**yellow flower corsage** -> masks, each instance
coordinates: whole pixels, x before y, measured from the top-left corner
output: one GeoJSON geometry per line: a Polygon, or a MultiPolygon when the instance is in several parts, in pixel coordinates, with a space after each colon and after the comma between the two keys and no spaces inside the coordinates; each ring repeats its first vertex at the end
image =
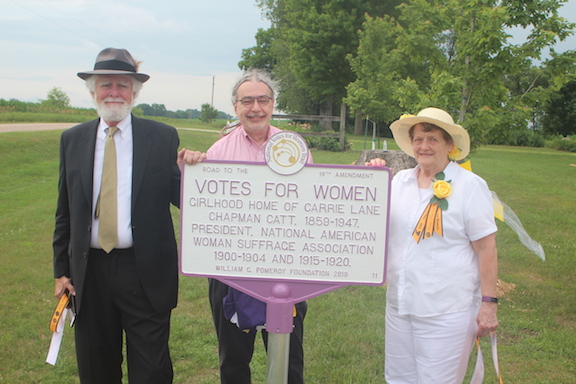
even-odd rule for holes
{"type": "Polygon", "coordinates": [[[445,199],[450,196],[452,192],[451,181],[444,181],[445,176],[444,172],[439,172],[433,182],[433,195],[430,201],[419,220],[413,232],[413,237],[417,243],[423,238],[424,239],[431,237],[435,233],[443,237],[443,226],[442,211],[447,210],[448,208],[448,201],[445,199]]]}
{"type": "Polygon", "coordinates": [[[445,176],[443,172],[439,172],[441,173],[436,174],[436,180],[433,181],[433,192],[434,196],[431,198],[430,203],[431,204],[437,203],[442,210],[448,210],[448,202],[446,198],[451,195],[452,192],[451,181],[445,181],[444,178],[445,176]]]}

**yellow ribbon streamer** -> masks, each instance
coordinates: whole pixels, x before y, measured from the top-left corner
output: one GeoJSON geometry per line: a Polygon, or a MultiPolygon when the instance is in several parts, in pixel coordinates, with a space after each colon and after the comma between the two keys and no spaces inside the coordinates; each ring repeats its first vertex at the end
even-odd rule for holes
{"type": "Polygon", "coordinates": [[[434,222],[434,232],[441,236],[443,236],[443,227],[442,210],[439,208],[438,207],[434,222]]]}
{"type": "Polygon", "coordinates": [[[52,316],[49,327],[50,331],[55,332],[57,331],[58,324],[62,315],[63,314],[65,309],[70,305],[70,298],[68,294],[64,293],[60,299],[52,316]]]}
{"type": "Polygon", "coordinates": [[[428,204],[418,222],[414,230],[412,235],[416,242],[417,243],[419,242],[425,230],[426,222],[427,217],[430,210],[431,209],[430,204],[428,204]]]}
{"type": "MultiPolygon", "coordinates": [[[[483,356],[480,345],[480,338],[477,337],[476,340],[477,354],[477,358],[475,368],[471,378],[470,384],[482,384],[484,379],[484,361],[483,356]]],[[[492,332],[490,336],[491,340],[493,362],[498,379],[499,384],[504,384],[499,366],[497,350],[497,345],[496,332],[492,332]]]]}
{"type": "Polygon", "coordinates": [[[438,205],[439,204],[435,203],[433,204],[429,204],[430,208],[426,221],[426,225],[424,233],[423,238],[426,239],[432,236],[434,232],[434,228],[435,220],[438,209],[438,205]]]}
{"type": "Polygon", "coordinates": [[[435,233],[443,237],[443,228],[442,211],[436,202],[432,204],[428,204],[426,208],[417,223],[412,235],[417,244],[422,239],[426,239],[430,237],[435,233]]]}

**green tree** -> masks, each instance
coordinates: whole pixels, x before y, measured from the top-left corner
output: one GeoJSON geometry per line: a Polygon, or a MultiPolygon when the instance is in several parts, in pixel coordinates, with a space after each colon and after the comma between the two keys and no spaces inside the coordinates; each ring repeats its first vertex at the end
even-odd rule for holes
{"type": "Polygon", "coordinates": [[[142,111],[144,116],[152,116],[153,110],[151,106],[150,105],[145,103],[141,103],[141,104],[136,105],[135,109],[136,108],[142,111]]]}
{"type": "Polygon", "coordinates": [[[546,105],[545,110],[546,114],[543,120],[544,124],[543,126],[544,132],[551,135],[558,134],[565,136],[576,134],[576,80],[572,80],[567,83],[559,90],[551,95],[546,105]]]}
{"type": "Polygon", "coordinates": [[[142,110],[144,115],[147,116],[157,116],[161,117],[166,116],[169,111],[166,108],[164,104],[160,104],[154,103],[151,105],[143,103],[137,105],[136,108],[138,108],[142,110]]]}
{"type": "Polygon", "coordinates": [[[276,57],[272,54],[275,32],[275,28],[264,29],[259,28],[255,36],[256,42],[256,46],[242,50],[242,60],[238,63],[239,69],[246,70],[252,68],[263,69],[271,73],[276,63],[276,57]]]}
{"type": "Polygon", "coordinates": [[[166,116],[167,110],[164,104],[160,104],[154,103],[151,106],[152,112],[151,110],[151,115],[154,116],[160,116],[158,117],[166,116]]]}
{"type": "Polygon", "coordinates": [[[42,101],[41,104],[42,107],[55,108],[70,108],[70,100],[66,93],[62,89],[58,87],[54,87],[47,93],[47,99],[42,101]]]}
{"type": "Polygon", "coordinates": [[[345,87],[355,77],[345,57],[350,53],[355,52],[358,42],[357,32],[361,27],[366,12],[381,15],[394,11],[394,7],[402,0],[389,0],[384,2],[380,0],[261,0],[257,3],[263,10],[264,15],[272,22],[272,27],[266,31],[260,30],[256,37],[258,46],[244,51],[242,60],[239,64],[241,68],[254,67],[270,70],[280,83],[281,92],[277,101],[278,108],[288,112],[308,113],[332,115],[334,107],[339,105],[346,92],[345,87]]]}
{"type": "MultiPolygon", "coordinates": [[[[347,103],[355,110],[380,120],[391,121],[403,113],[414,113],[426,106],[436,106],[451,112],[460,122],[464,122],[476,144],[481,142],[497,129],[507,129],[511,126],[524,125],[531,119],[530,99],[520,94],[512,95],[505,78],[530,72],[533,60],[539,60],[544,49],[572,34],[574,25],[557,15],[562,1],[534,0],[529,2],[517,0],[413,0],[399,7],[399,18],[367,18],[360,36],[358,54],[349,58],[357,80],[348,86],[347,103]],[[526,41],[517,44],[512,41],[508,28],[522,27],[531,31],[526,41]]],[[[552,51],[553,58],[558,59],[563,55],[557,55],[552,51]]]]}
{"type": "Polygon", "coordinates": [[[208,103],[206,103],[201,105],[201,115],[200,119],[202,122],[210,124],[213,120],[217,118],[218,114],[218,110],[212,106],[208,103]]]}

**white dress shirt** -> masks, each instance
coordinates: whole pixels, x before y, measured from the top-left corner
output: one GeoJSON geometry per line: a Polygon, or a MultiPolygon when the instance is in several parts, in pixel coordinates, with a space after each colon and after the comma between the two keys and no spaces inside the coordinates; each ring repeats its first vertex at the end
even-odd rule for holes
{"type": "Polygon", "coordinates": [[[478,260],[471,243],[497,231],[493,213],[493,206],[491,194],[485,181],[475,174],[464,169],[451,161],[444,171],[446,181],[451,180],[452,193],[447,199],[449,206],[447,210],[442,212],[443,224],[443,237],[436,234],[417,243],[411,235],[419,219],[432,196],[432,186],[424,190],[419,189],[417,179],[418,168],[401,171],[393,178],[392,185],[388,247],[389,256],[387,274],[388,281],[387,300],[402,315],[429,316],[465,311],[480,300],[480,278],[478,260]]]}
{"type": "MultiPolygon", "coordinates": [[[[114,137],[116,149],[118,185],[118,245],[115,247],[121,249],[132,247],[133,243],[131,224],[132,178],[133,162],[133,138],[132,133],[131,114],[117,125],[119,130],[114,137]]],[[[94,213],[96,205],[100,192],[104,154],[104,150],[108,127],[107,123],[102,119],[100,119],[96,141],[94,158],[92,220],[91,247],[102,249],[98,242],[99,219],[95,217],[94,213]]]]}

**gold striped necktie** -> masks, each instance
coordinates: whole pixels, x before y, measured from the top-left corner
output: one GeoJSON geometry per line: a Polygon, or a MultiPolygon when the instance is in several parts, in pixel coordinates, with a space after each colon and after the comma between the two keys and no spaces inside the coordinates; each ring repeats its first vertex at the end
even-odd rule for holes
{"type": "Polygon", "coordinates": [[[117,175],[116,152],[114,137],[115,133],[119,130],[117,126],[108,127],[108,132],[105,143],[104,156],[100,194],[97,202],[95,215],[99,220],[99,224],[98,241],[103,250],[108,254],[118,243],[117,203],[117,175]]]}

